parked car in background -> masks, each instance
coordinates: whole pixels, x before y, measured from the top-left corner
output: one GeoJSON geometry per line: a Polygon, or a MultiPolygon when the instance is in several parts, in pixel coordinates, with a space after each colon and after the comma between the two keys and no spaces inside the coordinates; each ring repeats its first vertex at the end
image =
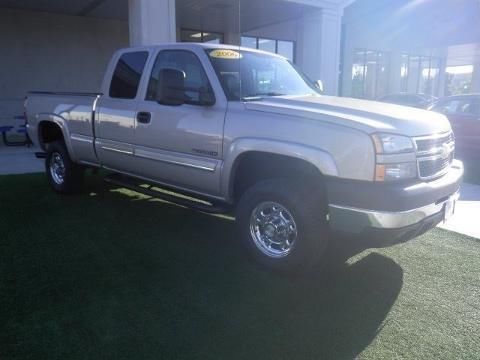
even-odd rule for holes
{"type": "Polygon", "coordinates": [[[480,94],[473,94],[469,95],[462,95],[446,97],[439,100],[432,105],[429,109],[446,115],[450,121],[456,140],[456,148],[459,153],[463,155],[480,155],[480,94]]]}
{"type": "Polygon", "coordinates": [[[384,96],[378,99],[378,101],[383,102],[401,105],[419,108],[427,108],[438,99],[433,96],[424,94],[399,93],[397,94],[392,94],[384,96]]]}

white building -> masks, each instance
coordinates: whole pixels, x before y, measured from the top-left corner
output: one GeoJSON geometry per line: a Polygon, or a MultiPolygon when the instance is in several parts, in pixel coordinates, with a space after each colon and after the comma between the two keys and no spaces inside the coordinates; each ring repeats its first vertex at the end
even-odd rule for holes
{"type": "Polygon", "coordinates": [[[480,1],[476,0],[358,0],[345,10],[343,21],[342,74],[340,95],[374,99],[383,95],[402,92],[409,93],[424,93],[435,96],[442,96],[457,92],[480,92],[480,1]],[[459,90],[462,80],[467,88],[459,90]]]}
{"type": "Polygon", "coordinates": [[[28,90],[77,91],[95,91],[99,89],[103,73],[111,54],[120,47],[178,41],[207,41],[254,46],[283,54],[291,58],[313,78],[323,80],[327,93],[337,94],[342,11],[353,0],[138,0],[0,0],[0,63],[2,70],[0,77],[0,123],[5,123],[22,113],[22,101],[28,90]]]}
{"type": "Polygon", "coordinates": [[[452,58],[448,56],[457,45],[465,54],[460,63],[479,64],[475,67],[473,88],[480,92],[480,57],[475,44],[480,43],[478,0],[392,0],[380,2],[376,0],[42,0],[0,0],[0,124],[10,123],[22,113],[23,98],[28,90],[77,91],[95,91],[99,89],[104,70],[113,51],[125,46],[175,41],[207,41],[243,45],[280,53],[292,59],[310,78],[323,80],[327,94],[373,98],[381,94],[402,91],[422,92],[425,69],[424,63],[428,60],[427,80],[435,95],[442,95],[445,84],[445,70],[452,58]],[[434,10],[442,16],[449,13],[464,16],[455,20],[433,19],[427,15],[434,10]],[[441,33],[456,34],[443,43],[440,35],[430,37],[447,23],[449,27],[441,33]],[[414,22],[418,18],[430,25],[417,28],[414,22]],[[419,41],[409,41],[412,36],[416,39],[418,31],[426,32],[419,41]],[[416,83],[412,82],[415,60],[418,65],[416,83]],[[401,23],[405,18],[414,19],[412,23],[401,23]],[[468,23],[456,29],[456,23],[468,23]],[[414,4],[428,4],[427,9],[414,4]],[[472,30],[464,32],[467,25],[472,30]]]}

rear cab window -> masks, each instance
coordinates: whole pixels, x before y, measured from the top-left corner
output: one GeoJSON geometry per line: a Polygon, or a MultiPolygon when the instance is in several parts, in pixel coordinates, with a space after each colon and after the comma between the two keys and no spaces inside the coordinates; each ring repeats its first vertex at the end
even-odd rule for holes
{"type": "Polygon", "coordinates": [[[111,98],[132,99],[136,97],[141,78],[149,53],[146,51],[140,51],[136,52],[128,52],[121,55],[116,65],[110,84],[109,95],[111,98]]]}

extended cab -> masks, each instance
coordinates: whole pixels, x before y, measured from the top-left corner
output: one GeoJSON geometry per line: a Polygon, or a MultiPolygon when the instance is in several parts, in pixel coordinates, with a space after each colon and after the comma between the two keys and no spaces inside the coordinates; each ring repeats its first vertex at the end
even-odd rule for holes
{"type": "Polygon", "coordinates": [[[115,183],[156,194],[169,200],[211,212],[234,211],[241,236],[255,258],[273,268],[287,270],[305,269],[319,260],[332,233],[341,232],[367,237],[377,233],[386,238],[410,238],[433,227],[452,213],[463,173],[462,163],[454,159],[454,139],[448,119],[441,114],[389,104],[320,95],[312,83],[283,57],[254,50],[209,44],[168,44],[164,45],[123,49],[114,54],[105,74],[101,94],[31,92],[26,99],[27,128],[30,138],[45,151],[47,176],[53,189],[62,193],[80,191],[84,169],[88,167],[104,168],[122,176],[109,177],[115,183]],[[189,195],[181,197],[139,186],[142,182],[189,195]]]}

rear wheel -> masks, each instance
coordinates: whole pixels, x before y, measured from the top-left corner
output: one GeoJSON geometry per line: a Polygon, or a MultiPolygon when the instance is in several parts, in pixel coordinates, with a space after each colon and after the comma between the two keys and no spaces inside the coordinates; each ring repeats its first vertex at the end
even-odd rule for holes
{"type": "Polygon", "coordinates": [[[312,266],[318,263],[325,251],[328,241],[327,225],[325,215],[324,198],[318,186],[306,186],[290,180],[274,179],[257,183],[245,192],[240,201],[237,210],[237,222],[242,239],[250,253],[257,262],[271,269],[288,272],[302,272],[310,270],[312,266]]]}
{"type": "Polygon", "coordinates": [[[83,181],[84,169],[72,161],[70,157],[63,141],[54,141],[56,142],[49,143],[47,147],[46,168],[46,172],[48,180],[51,186],[56,192],[66,194],[77,193],[81,191],[83,181]]]}

